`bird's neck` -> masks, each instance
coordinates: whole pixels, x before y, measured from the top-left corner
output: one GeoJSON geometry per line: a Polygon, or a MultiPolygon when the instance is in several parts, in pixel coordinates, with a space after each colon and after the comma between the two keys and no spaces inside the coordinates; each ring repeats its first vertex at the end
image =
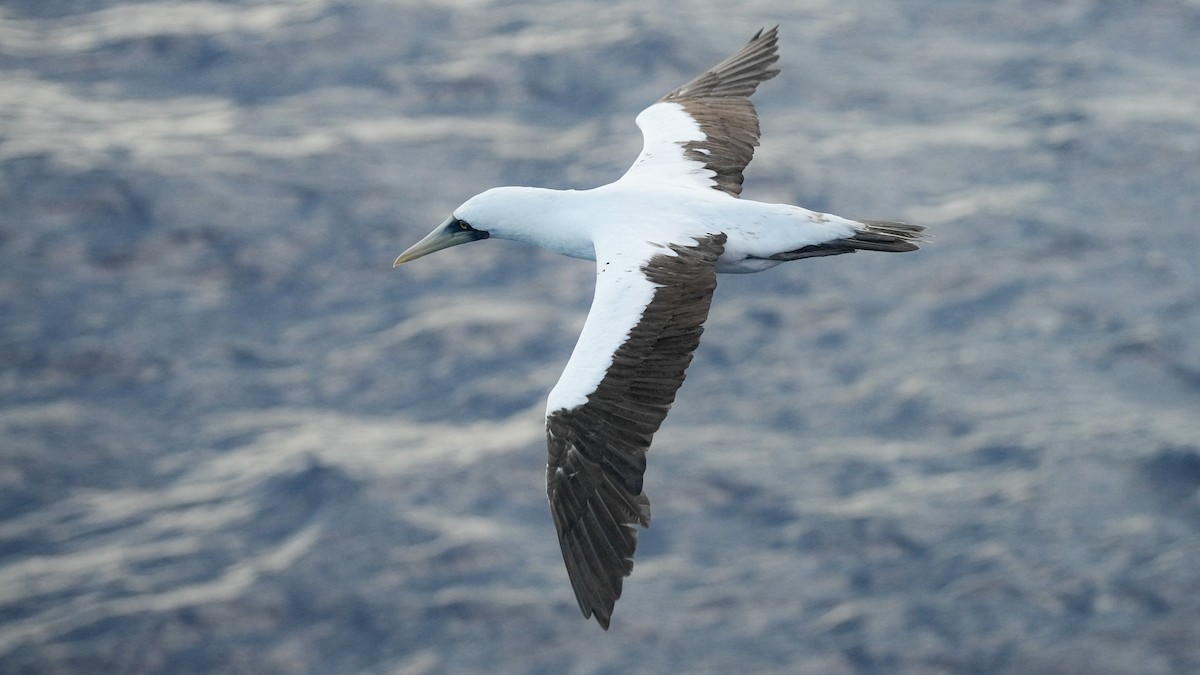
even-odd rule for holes
{"type": "Polygon", "coordinates": [[[489,234],[493,237],[527,243],[560,254],[594,261],[593,234],[587,224],[593,221],[588,217],[591,206],[589,196],[590,191],[556,190],[541,188],[519,188],[511,191],[506,197],[508,204],[503,217],[493,224],[489,234]]]}

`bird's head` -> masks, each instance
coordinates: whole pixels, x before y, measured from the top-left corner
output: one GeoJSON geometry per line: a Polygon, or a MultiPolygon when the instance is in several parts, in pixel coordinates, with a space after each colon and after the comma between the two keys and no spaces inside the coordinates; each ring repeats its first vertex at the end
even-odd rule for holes
{"type": "Polygon", "coordinates": [[[528,209],[537,203],[537,197],[542,191],[531,188],[499,187],[490,189],[473,197],[454,210],[450,217],[424,238],[401,254],[395,261],[395,266],[446,248],[495,236],[502,238],[520,238],[521,223],[528,220],[528,209]]]}
{"type": "Polygon", "coordinates": [[[454,210],[452,215],[432,232],[396,258],[395,266],[446,248],[491,237],[535,244],[545,247],[547,234],[558,229],[557,225],[564,217],[560,200],[572,192],[523,187],[494,187],[471,198],[454,210]]]}

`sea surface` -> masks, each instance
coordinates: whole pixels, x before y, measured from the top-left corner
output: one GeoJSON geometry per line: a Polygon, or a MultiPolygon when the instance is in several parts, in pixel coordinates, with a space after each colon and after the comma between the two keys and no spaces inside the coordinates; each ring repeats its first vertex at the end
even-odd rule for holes
{"type": "Polygon", "coordinates": [[[1200,673],[1200,3],[1195,0],[632,1],[372,0],[109,1],[5,0],[0,6],[0,673],[113,673],[1010,673],[1200,673]],[[393,271],[391,261],[473,194],[500,183],[586,189],[618,178],[641,147],[633,118],[644,107],[778,23],[782,72],[756,95],[764,134],[743,195],[851,216],[925,223],[935,239],[913,255],[860,254],[795,262],[758,275],[721,277],[706,333],[672,413],[656,438],[645,483],[655,511],[608,633],[578,614],[544,500],[543,402],[568,356],[592,298],[593,265],[497,240],[456,248],[393,271]]]}

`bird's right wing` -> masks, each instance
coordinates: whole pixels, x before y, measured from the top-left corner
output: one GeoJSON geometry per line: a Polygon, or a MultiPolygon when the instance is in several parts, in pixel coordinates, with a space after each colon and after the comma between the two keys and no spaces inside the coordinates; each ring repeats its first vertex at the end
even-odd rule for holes
{"type": "Polygon", "coordinates": [[[625,245],[610,251],[597,241],[597,285],[593,304],[576,347],[562,377],[550,395],[547,410],[547,494],[565,565],[581,611],[607,629],[616,600],[620,597],[623,580],[632,570],[638,527],[650,525],[650,506],[642,487],[646,453],[654,435],[667,414],[699,342],[715,285],[715,264],[723,249],[725,235],[718,234],[663,246],[646,243],[636,252],[625,245]]]}
{"type": "Polygon", "coordinates": [[[758,32],[741,50],[686,84],[674,90],[639,114],[636,121],[643,134],[643,150],[622,180],[655,181],[718,189],[735,197],[741,194],[744,169],[751,160],[760,136],[758,117],[750,98],[760,83],[775,76],[780,71],[772,66],[777,60],[777,27],[758,32]]]}

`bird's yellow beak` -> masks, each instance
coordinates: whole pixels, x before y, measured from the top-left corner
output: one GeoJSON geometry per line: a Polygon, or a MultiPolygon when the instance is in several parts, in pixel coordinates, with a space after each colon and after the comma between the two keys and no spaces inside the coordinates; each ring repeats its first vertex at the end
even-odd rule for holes
{"type": "Polygon", "coordinates": [[[488,237],[488,233],[473,228],[465,222],[451,216],[434,230],[414,245],[402,253],[394,262],[394,267],[443,249],[467,243],[488,237]]]}

